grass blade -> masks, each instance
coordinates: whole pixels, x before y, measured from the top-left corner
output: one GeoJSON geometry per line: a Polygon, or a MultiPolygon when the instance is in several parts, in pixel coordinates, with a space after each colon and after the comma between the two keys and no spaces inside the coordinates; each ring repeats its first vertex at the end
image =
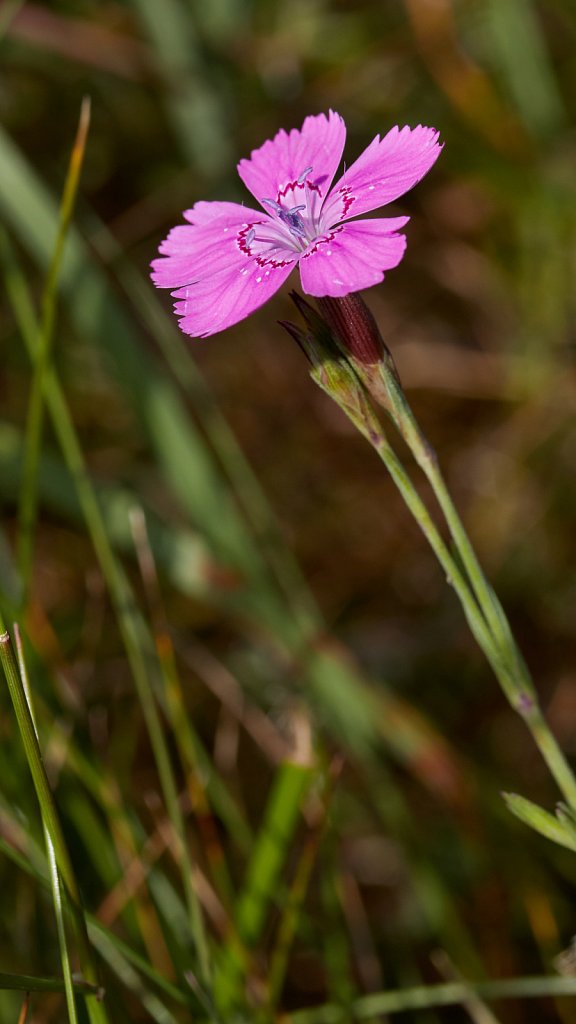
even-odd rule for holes
{"type": "MultiPolygon", "coordinates": [[[[86,928],[79,890],[60,824],[58,814],[44,766],[41,753],[10,637],[0,617],[0,660],[5,676],[44,822],[55,852],[56,862],[66,888],[69,904],[73,914],[81,966],[85,979],[98,988],[98,979],[86,928]]],[[[98,999],[88,998],[86,1002],[91,1024],[107,1024],[108,1019],[104,1004],[98,999]]]]}
{"type": "MultiPolygon", "coordinates": [[[[295,758],[284,762],[278,772],[247,872],[245,884],[237,902],[234,925],[234,933],[222,953],[215,977],[214,991],[220,1013],[225,1015],[242,1003],[241,993],[242,979],[248,973],[250,956],[261,936],[270,903],[275,902],[282,868],[285,862],[304,799],[313,777],[314,770],[310,760],[309,739],[303,738],[304,747],[295,758]]],[[[302,722],[300,728],[308,729],[302,722]]]]}
{"type": "MultiPolygon", "coordinates": [[[[64,916],[64,909],[61,885],[54,845],[46,822],[43,818],[43,826],[55,913],[69,1019],[72,1024],[77,1024],[78,1020],[74,995],[74,989],[64,916]]],[[[21,678],[36,737],[38,740],[38,733],[32,697],[21,638],[19,630],[15,626],[15,639],[21,678]]]]}
{"type": "Polygon", "coordinates": [[[19,515],[18,560],[23,589],[23,602],[25,606],[31,573],[33,552],[33,537],[38,503],[37,484],[39,455],[42,441],[45,379],[49,368],[56,321],[56,309],[59,277],[67,234],[71,223],[87,140],[90,120],[90,101],[86,97],[82,103],[76,138],[72,150],[60,208],[57,236],[50,264],[42,302],[41,324],[27,417],[26,436],[19,515]]]}
{"type": "Polygon", "coordinates": [[[460,1005],[465,1005],[474,994],[488,1001],[501,999],[576,996],[576,979],[552,976],[532,976],[481,982],[455,982],[373,994],[354,1001],[351,1006],[343,1010],[333,1004],[313,1009],[295,1012],[286,1019],[289,1024],[339,1024],[343,1021],[362,1021],[376,1015],[401,1013],[433,1007],[460,1005]]]}
{"type": "MultiPolygon", "coordinates": [[[[44,389],[59,440],[70,472],[75,482],[80,503],[100,564],[115,606],[121,631],[154,754],[164,798],[174,832],[175,844],[190,916],[190,923],[200,963],[200,975],[205,982],[209,975],[209,954],[201,912],[192,880],[192,866],[186,842],[184,824],[169,753],[148,673],[146,632],[134,602],[127,579],[115,557],[97,499],[89,480],[83,456],[70,414],[52,369],[44,376],[44,389]]],[[[23,337],[32,360],[36,358],[35,336],[25,333],[23,337]]],[[[20,327],[25,330],[28,321],[21,318],[20,327]]]]}
{"type": "MultiPolygon", "coordinates": [[[[28,992],[64,992],[64,986],[63,979],[0,972],[0,990],[14,990],[28,992]]],[[[99,991],[98,987],[81,980],[73,980],[73,988],[79,994],[92,994],[97,995],[99,991]]]]}

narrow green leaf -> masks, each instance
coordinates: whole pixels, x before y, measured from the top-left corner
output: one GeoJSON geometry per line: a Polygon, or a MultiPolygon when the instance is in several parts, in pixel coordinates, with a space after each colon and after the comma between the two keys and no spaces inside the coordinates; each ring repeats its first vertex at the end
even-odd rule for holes
{"type": "Polygon", "coordinates": [[[76,138],[72,149],[59,212],[57,233],[49,268],[42,303],[42,311],[36,357],[27,416],[26,437],[19,511],[18,557],[23,589],[23,606],[25,606],[32,565],[33,538],[38,502],[37,479],[44,418],[44,396],[45,380],[49,371],[56,320],[56,310],[59,278],[67,234],[69,230],[74,207],[87,140],[90,120],[90,102],[85,98],[82,104],[76,138]]]}
{"type": "Polygon", "coordinates": [[[511,793],[502,793],[503,797],[510,811],[523,822],[539,833],[557,844],[576,851],[576,839],[573,833],[558,819],[542,808],[531,801],[519,795],[511,793]]]}
{"type": "MultiPolygon", "coordinates": [[[[98,986],[98,980],[93,956],[87,935],[85,919],[76,878],[62,831],[56,806],[50,787],[33,723],[9,633],[5,629],[3,622],[0,618],[0,657],[19,729],[46,829],[55,852],[56,862],[66,888],[68,903],[73,914],[79,953],[83,974],[89,983],[98,986]]],[[[98,999],[88,998],[87,1009],[92,1024],[107,1024],[108,1018],[104,1004],[98,999]]]]}
{"type": "MultiPolygon", "coordinates": [[[[41,992],[64,992],[64,983],[63,979],[0,972],[0,990],[36,991],[41,992]]],[[[95,986],[84,981],[76,980],[72,983],[76,993],[97,995],[100,990],[95,986]]]]}
{"type": "Polygon", "coordinates": [[[225,1014],[241,1004],[241,980],[249,971],[250,955],[261,937],[270,905],[276,902],[281,872],[287,859],[304,798],[313,777],[313,770],[308,756],[303,762],[287,761],[279,768],[247,871],[246,880],[237,902],[234,920],[234,931],[221,955],[214,982],[214,991],[220,1013],[225,1014]]]}
{"type": "MultiPolygon", "coordinates": [[[[209,950],[200,906],[193,882],[192,863],[185,836],[184,822],[170,755],[150,677],[150,641],[142,618],[139,613],[126,575],[116,558],[107,533],[96,495],[90,484],[83,455],[69,411],[64,401],[59,401],[55,407],[50,403],[55,428],[70,471],[74,479],[86,523],[114,604],[154,756],[167,811],[174,834],[174,848],[187,901],[190,919],[190,932],[195,942],[201,977],[206,982],[209,975],[209,950]]],[[[52,369],[45,377],[46,398],[62,397],[59,390],[49,385],[51,379],[56,380],[52,369]]],[[[38,355],[34,336],[24,333],[23,338],[33,360],[38,355]]],[[[26,324],[22,321],[21,326],[24,332],[26,324]]]]}
{"type": "MultiPolygon", "coordinates": [[[[77,1024],[78,1019],[74,995],[74,989],[71,965],[64,915],[64,901],[55,848],[48,824],[43,815],[43,826],[52,893],[65,989],[69,1020],[73,1024],[77,1024]]],[[[32,696],[20,634],[16,628],[16,642],[20,672],[23,686],[37,739],[38,733],[32,696]]]]}

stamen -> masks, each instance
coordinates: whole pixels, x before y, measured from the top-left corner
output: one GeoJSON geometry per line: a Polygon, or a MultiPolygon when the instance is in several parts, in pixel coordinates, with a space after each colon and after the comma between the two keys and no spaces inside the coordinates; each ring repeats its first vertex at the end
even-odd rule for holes
{"type": "Polygon", "coordinates": [[[307,204],[298,205],[287,210],[275,201],[268,198],[262,198],[261,203],[269,206],[294,237],[304,240],[307,238],[304,223],[299,211],[307,209],[307,204]]]}
{"type": "Polygon", "coordinates": [[[300,209],[306,209],[305,205],[288,210],[281,210],[279,213],[279,218],[288,228],[293,235],[302,239],[306,238],[304,223],[299,212],[300,209]]]}
{"type": "Polygon", "coordinates": [[[256,232],[254,228],[251,228],[248,232],[245,237],[245,243],[248,248],[254,240],[256,232]]]}
{"type": "Polygon", "coordinates": [[[301,185],[305,183],[307,176],[313,171],[313,167],[309,166],[300,175],[297,180],[297,184],[301,185]]]}
{"type": "Polygon", "coordinates": [[[271,207],[275,213],[279,215],[282,211],[282,207],[275,201],[264,197],[261,201],[262,204],[265,204],[271,207]]]}

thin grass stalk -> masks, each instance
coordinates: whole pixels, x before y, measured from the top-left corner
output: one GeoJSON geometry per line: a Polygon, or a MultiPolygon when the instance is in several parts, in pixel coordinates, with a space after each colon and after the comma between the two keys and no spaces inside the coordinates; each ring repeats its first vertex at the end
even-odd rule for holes
{"type": "MultiPolygon", "coordinates": [[[[129,958],[122,955],[118,945],[113,944],[110,940],[110,933],[93,934],[93,940],[103,958],[108,962],[110,967],[125,988],[134,993],[138,998],[149,1019],[157,1024],[178,1024],[177,1019],[155,992],[150,991],[143,983],[137,971],[131,963],[129,958]]],[[[179,998],[177,1002],[184,1001],[179,998]]]]}
{"type": "Polygon", "coordinates": [[[340,878],[338,841],[333,829],[329,828],[323,851],[323,868],[320,878],[320,891],[323,913],[326,923],[320,936],[322,962],[324,967],[327,997],[343,1009],[351,1004],[356,990],[356,985],[353,976],[352,957],[349,936],[344,926],[342,910],[342,898],[340,878]]]}
{"type": "Polygon", "coordinates": [[[93,915],[87,915],[90,939],[110,968],[118,977],[122,978],[122,965],[124,961],[156,987],[163,995],[180,1005],[190,1005],[191,1001],[190,994],[180,988],[163,976],[161,972],[155,969],[147,958],[141,955],[109,929],[104,927],[93,915]]]}
{"type": "MultiPolygon", "coordinates": [[[[65,986],[63,979],[56,978],[0,972],[0,990],[5,990],[29,992],[40,992],[63,993],[65,986]]],[[[99,988],[84,980],[74,979],[73,984],[74,990],[80,995],[90,994],[95,995],[99,992],[99,988]]]]}
{"type": "MultiPolygon", "coordinates": [[[[86,917],[89,938],[92,944],[108,963],[112,971],[121,977],[121,973],[118,969],[120,961],[125,960],[169,998],[183,1005],[190,1005],[190,994],[177,987],[152,966],[150,962],[104,925],[93,915],[87,912],[86,917]]],[[[49,880],[29,859],[0,836],[0,851],[22,871],[29,875],[42,888],[49,889],[49,880]]],[[[74,980],[74,987],[77,992],[98,994],[101,989],[83,980],[74,980]]],[[[38,979],[40,991],[44,982],[54,984],[54,991],[64,991],[64,982],[59,979],[38,979]]],[[[3,977],[15,979],[13,985],[8,984],[4,987],[22,988],[18,981],[22,976],[26,980],[27,976],[17,975],[4,975],[0,974],[0,990],[3,977]]],[[[40,859],[40,852],[27,834],[28,853],[37,853],[40,859]]]]}
{"type": "Polygon", "coordinates": [[[266,981],[266,1002],[262,1012],[257,1018],[262,1024],[274,1019],[277,1010],[288,968],[290,954],[297,931],[303,905],[318,852],[318,845],[316,837],[311,837],[307,842],[296,869],[293,881],[289,888],[282,912],[274,947],[271,954],[266,981]]]}
{"type": "Polygon", "coordinates": [[[395,990],[368,995],[354,1001],[345,1008],[330,1004],[315,1008],[295,1012],[284,1018],[286,1024],[339,1024],[350,1021],[363,1021],[380,1014],[396,1014],[436,1007],[464,1005],[475,995],[487,1001],[506,999],[523,999],[570,997],[576,997],[576,978],[549,976],[529,976],[500,980],[476,982],[453,982],[395,990]]]}
{"type": "MultiPolygon", "coordinates": [[[[68,1014],[71,1024],[78,1024],[71,965],[64,916],[64,910],[61,885],[55,850],[51,835],[43,814],[42,813],[44,835],[46,847],[51,887],[56,920],[58,940],[60,952],[68,1014]]],[[[17,656],[23,688],[35,733],[38,741],[38,732],[32,696],[20,632],[17,626],[14,627],[17,656]]]]}
{"type": "MultiPolygon", "coordinates": [[[[0,662],[3,668],[13,706],[40,807],[43,821],[48,832],[54,849],[58,868],[66,889],[69,904],[75,924],[80,964],[85,979],[94,986],[98,986],[98,978],[94,959],[88,937],[79,889],[62,831],[55,802],[50,787],[33,723],[10,637],[0,615],[0,662]]],[[[108,1017],[103,1001],[89,997],[86,1001],[91,1024],[108,1024],[108,1017]]]]}
{"type": "MultiPolygon", "coordinates": [[[[92,764],[84,753],[78,748],[55,722],[53,726],[53,736],[57,743],[66,741],[66,763],[75,775],[76,779],[89,793],[101,809],[106,819],[111,843],[114,848],[119,871],[125,871],[129,860],[138,858],[143,836],[135,834],[135,826],[123,806],[115,777],[103,774],[92,764]]],[[[153,960],[153,951],[161,926],[155,909],[152,905],[146,889],[146,898],[141,898],[140,889],[132,895],[133,916],[128,914],[130,907],[125,907],[124,923],[133,939],[141,940],[147,948],[149,956],[153,960]]],[[[47,713],[38,697],[35,702],[41,712],[47,713]]]]}
{"type": "Polygon", "coordinates": [[[217,1008],[223,1019],[243,1005],[243,985],[249,977],[251,957],[261,937],[270,904],[276,902],[282,867],[285,863],[305,796],[313,778],[313,773],[307,723],[297,725],[304,734],[296,740],[300,747],[293,758],[284,762],[278,770],[251,860],[248,866],[245,884],[237,902],[234,921],[234,930],[222,952],[215,976],[214,991],[217,1008]]]}
{"type": "Polygon", "coordinates": [[[266,986],[267,990],[266,1001],[261,1014],[262,1024],[273,1019],[276,1013],[288,967],[290,954],[300,920],[302,909],[321,842],[324,835],[328,811],[336,778],[341,772],[341,761],[332,763],[324,790],[320,797],[322,802],[311,834],[307,839],[303,852],[299,860],[281,915],[267,973],[266,986]]]}
{"type": "MultiPolygon", "coordinates": [[[[473,1024],[502,1024],[501,1020],[495,1015],[484,1000],[475,992],[470,992],[467,1002],[463,1005],[473,1024]]],[[[465,983],[465,979],[455,967],[447,953],[442,949],[432,955],[432,962],[443,978],[447,981],[460,981],[465,983]]]]}
{"type": "MultiPolygon", "coordinates": [[[[151,744],[164,798],[176,841],[176,851],[189,913],[191,931],[199,960],[199,973],[203,983],[208,984],[210,973],[210,959],[202,912],[193,882],[193,868],[186,841],[184,823],[167,745],[149,678],[147,661],[143,651],[146,641],[142,622],[136,611],[132,593],[122,569],[115,557],[96,495],[91,483],[81,449],[67,404],[53,368],[49,367],[43,378],[45,397],[65,460],[75,484],[80,504],[102,572],[110,592],[151,744]]],[[[17,321],[30,356],[34,362],[37,353],[36,334],[28,330],[31,321],[30,302],[22,277],[17,271],[12,253],[4,236],[3,252],[8,262],[7,287],[17,321]]]]}
{"type": "Polygon", "coordinates": [[[67,233],[71,223],[87,141],[90,119],[90,101],[86,96],[82,102],[78,127],[70,158],[59,214],[58,231],[42,300],[41,317],[25,434],[25,448],[19,509],[19,529],[17,545],[17,559],[22,581],[24,607],[29,589],[33,555],[33,540],[38,504],[38,469],[43,430],[45,378],[49,367],[55,330],[59,274],[61,269],[67,233]]]}
{"type": "MultiPolygon", "coordinates": [[[[203,849],[220,897],[229,908],[233,905],[234,890],[223,847],[220,841],[199,756],[199,742],[185,704],[183,689],[166,613],[163,604],[154,556],[149,543],[145,518],[141,509],[134,509],[131,516],[131,525],[142,579],[148,602],[149,612],[166,702],[166,707],[171,729],[175,739],[192,807],[197,819],[203,849]]],[[[209,771],[213,773],[214,769],[211,765],[209,771]]]]}

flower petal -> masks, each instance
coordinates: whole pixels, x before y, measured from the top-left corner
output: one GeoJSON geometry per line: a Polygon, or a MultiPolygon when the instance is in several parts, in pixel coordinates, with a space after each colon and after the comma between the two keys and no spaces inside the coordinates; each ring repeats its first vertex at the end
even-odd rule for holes
{"type": "Polygon", "coordinates": [[[240,203],[220,201],[198,201],[191,209],[184,211],[183,215],[187,221],[193,224],[205,224],[224,217],[229,218],[231,223],[263,216],[262,212],[251,209],[240,203]]]}
{"type": "Polygon", "coordinates": [[[183,332],[194,337],[207,337],[239,322],[270,299],[289,275],[295,263],[293,259],[284,263],[260,264],[255,260],[231,267],[226,270],[173,292],[173,296],[181,300],[175,303],[174,310],[180,318],[179,325],[183,332]]]}
{"type": "Polygon", "coordinates": [[[326,196],[341,159],[346,135],[345,123],[338,114],[331,110],[328,115],[322,114],[307,117],[300,130],[294,129],[288,133],[281,129],[272,140],[266,141],[259,149],[252,151],[250,159],[243,159],[238,165],[238,172],[243,182],[259,202],[266,198],[278,202],[289,184],[294,185],[307,169],[313,168],[307,179],[316,186],[322,197],[326,196]]]}
{"type": "Polygon", "coordinates": [[[152,262],[152,279],[156,286],[174,288],[208,277],[226,268],[238,260],[238,234],[245,234],[253,224],[261,223],[267,219],[262,213],[233,203],[200,202],[191,210],[185,212],[184,216],[194,223],[175,227],[161,244],[159,250],[161,257],[152,262]]]}
{"type": "Polygon", "coordinates": [[[405,235],[395,233],[408,222],[408,217],[388,219],[369,219],[345,223],[335,228],[315,244],[314,248],[304,254],[300,261],[300,271],[303,290],[310,295],[336,297],[373,286],[383,280],[384,271],[396,267],[403,257],[406,245],[405,235]]]}
{"type": "Polygon", "coordinates": [[[322,223],[331,226],[341,221],[379,208],[393,201],[413,187],[429,170],[440,154],[442,147],[438,142],[439,133],[434,129],[419,125],[415,129],[393,127],[382,140],[378,135],[351,167],[346,171],[333,188],[322,209],[322,223]]]}
{"type": "Polygon", "coordinates": [[[171,294],[180,301],[173,307],[180,318],[180,327],[185,333],[198,337],[213,334],[241,320],[269,299],[288,276],[297,259],[297,252],[284,248],[276,236],[267,241],[255,235],[254,224],[263,232],[274,237],[274,224],[266,214],[233,203],[201,202],[184,214],[191,223],[175,227],[160,246],[161,258],[154,260],[152,278],[157,286],[178,289],[171,294]]]}

